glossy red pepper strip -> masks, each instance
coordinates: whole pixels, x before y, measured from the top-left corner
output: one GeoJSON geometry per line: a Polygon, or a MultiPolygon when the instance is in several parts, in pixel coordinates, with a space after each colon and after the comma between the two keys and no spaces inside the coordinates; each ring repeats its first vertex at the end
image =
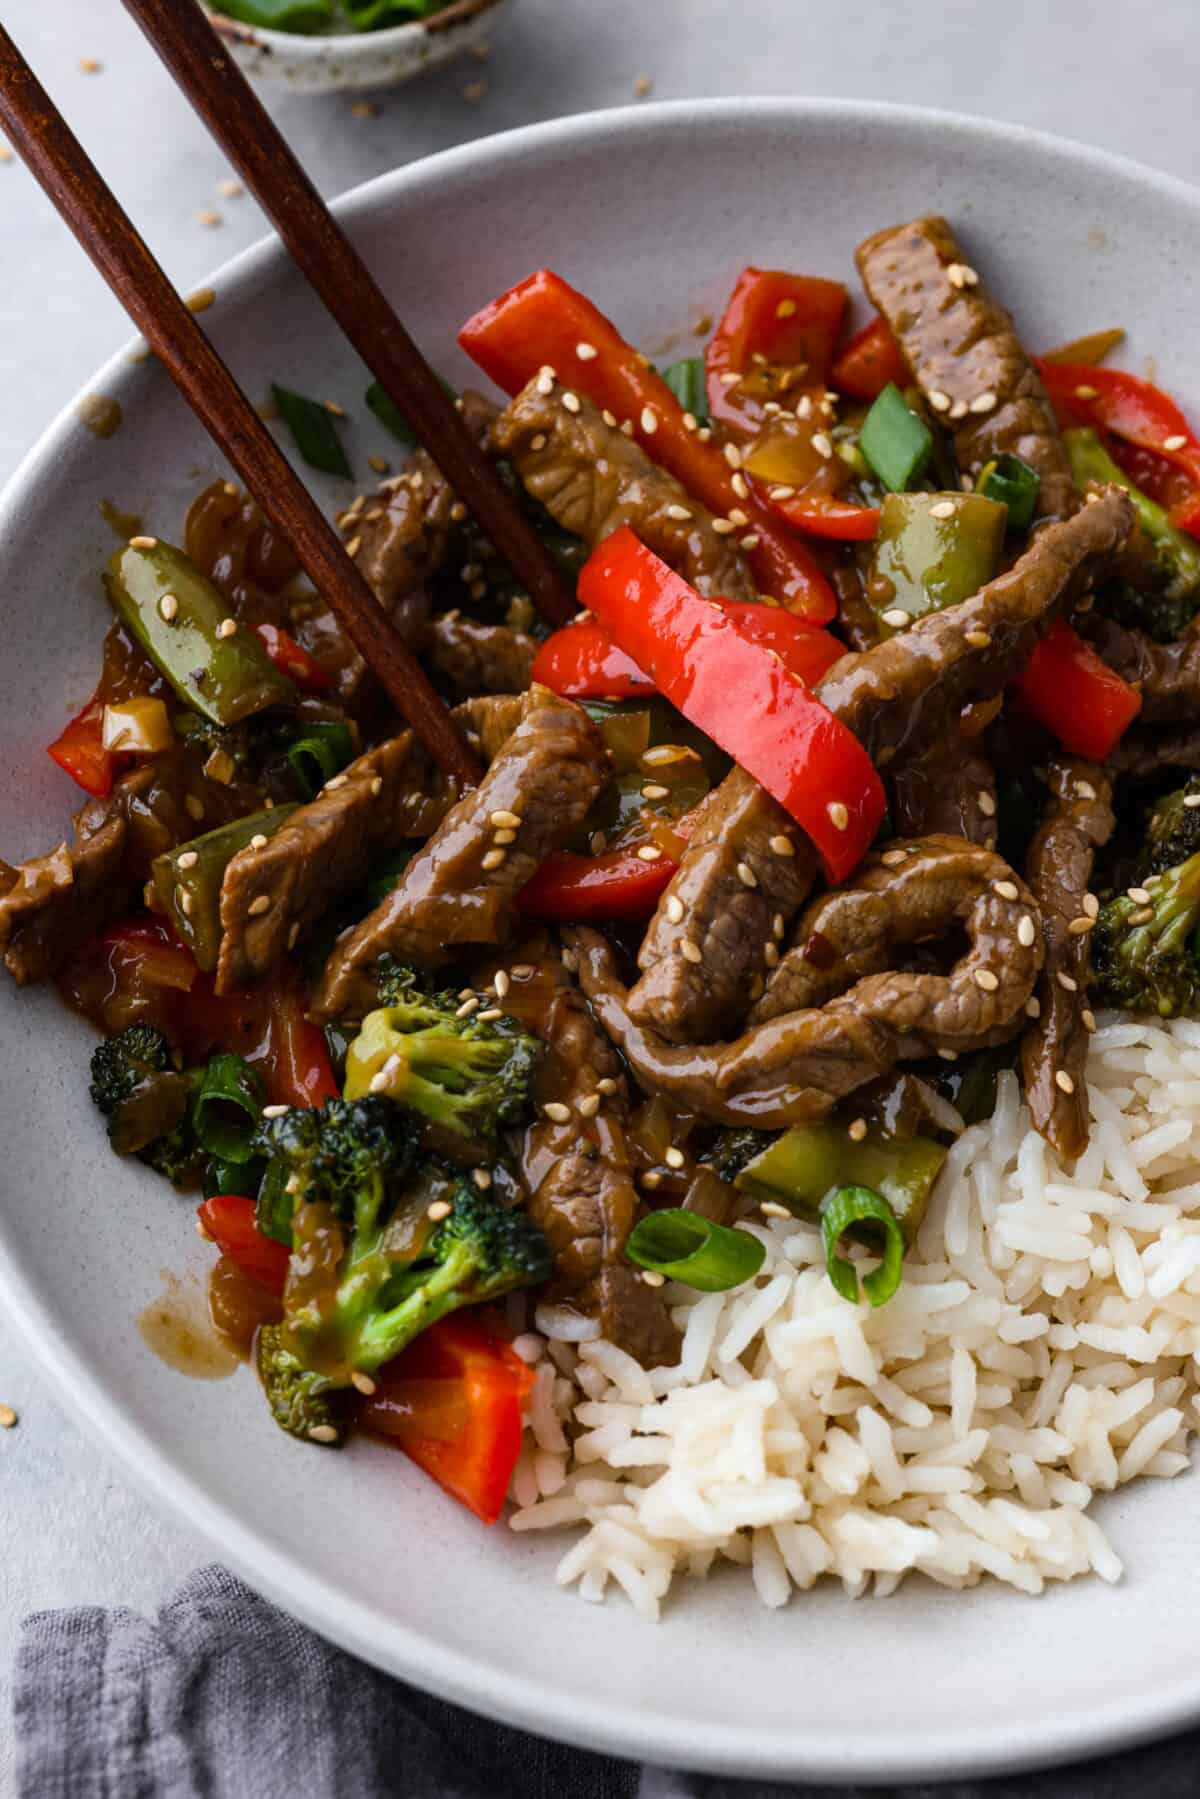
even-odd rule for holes
{"type": "Polygon", "coordinates": [[[896,338],[885,320],[877,315],[849,340],[833,364],[830,374],[831,385],[839,392],[865,402],[874,401],[887,385],[894,384],[903,390],[910,380],[908,369],[896,338]]]}
{"type": "Polygon", "coordinates": [[[1058,363],[1037,359],[1038,370],[1063,424],[1089,423],[1100,427],[1125,441],[1164,458],[1186,477],[1189,489],[1170,509],[1171,523],[1200,537],[1200,444],[1179,407],[1167,394],[1151,383],[1126,371],[1085,364],[1058,363]]]}
{"type": "Polygon", "coordinates": [[[400,1356],[379,1371],[376,1393],[360,1404],[359,1421],[394,1444],[462,1504],[490,1525],[499,1518],[521,1447],[522,1406],[534,1383],[534,1372],[517,1356],[510,1344],[475,1317],[460,1315],[443,1319],[422,1333],[400,1356]],[[428,1418],[439,1386],[445,1389],[445,1425],[425,1439],[413,1434],[414,1414],[428,1418]]]}
{"type": "Polygon", "coordinates": [[[104,704],[94,697],[68,724],[58,738],[48,746],[47,753],[85,791],[98,797],[110,793],[117,770],[124,765],[126,758],[118,753],[104,749],[102,739],[104,704]]]}
{"type": "Polygon", "coordinates": [[[324,692],[332,686],[332,678],[321,665],[286,632],[275,625],[264,623],[253,627],[272,663],[298,686],[309,692],[324,692]]]}
{"type": "Polygon", "coordinates": [[[820,537],[839,541],[860,542],[873,540],[879,532],[880,508],[860,507],[820,493],[802,494],[792,498],[779,500],[764,496],[764,503],[792,528],[820,537]]]}
{"type": "Polygon", "coordinates": [[[1014,686],[1035,716],[1071,753],[1102,761],[1111,752],[1141,708],[1141,695],[1103,661],[1066,621],[1059,621],[1038,647],[1014,686]]]}
{"type": "Polygon", "coordinates": [[[520,909],[527,916],[538,920],[578,923],[631,922],[651,915],[679,865],[665,854],[651,863],[639,858],[633,848],[619,848],[593,856],[564,852],[554,853],[541,864],[518,898],[520,909]]]}
{"type": "MultiPolygon", "coordinates": [[[[534,661],[530,678],[566,698],[645,697],[656,692],[653,682],[613,640],[607,628],[596,619],[588,619],[563,628],[544,641],[534,661]]],[[[812,687],[845,652],[845,646],[824,629],[811,628],[783,609],[752,602],[723,601],[718,602],[744,638],[775,650],[789,671],[812,687]]]]}
{"type": "Polygon", "coordinates": [[[810,835],[833,882],[845,879],[865,854],[883,818],[886,798],[878,775],[857,738],[785,668],[776,653],[744,638],[717,602],[705,600],[624,527],[600,544],[580,573],[578,599],[608,626],[617,642],[653,676],[660,692],[764,786],[810,835]]]}
{"type": "Polygon", "coordinates": [[[257,1228],[255,1203],[248,1198],[234,1195],[219,1195],[208,1199],[198,1209],[198,1215],[205,1231],[218,1247],[242,1272],[272,1293],[283,1296],[291,1253],[286,1246],[260,1233],[257,1228]]]}
{"type": "Polygon", "coordinates": [[[706,350],[706,383],[710,413],[713,419],[734,429],[755,432],[759,427],[758,409],[748,414],[740,404],[738,387],[721,377],[752,372],[756,355],[775,367],[805,367],[805,386],[823,387],[845,314],[848,294],[844,285],[830,280],[747,266],[738,277],[725,312],[706,350]]]}
{"type": "Polygon", "coordinates": [[[544,366],[553,367],[564,386],[587,395],[594,404],[631,423],[635,439],[654,460],[676,477],[693,496],[720,517],[740,508],[751,522],[746,531],[759,540],[746,554],[760,590],[816,625],[826,623],[836,615],[836,599],[811,551],[784,531],[757,498],[740,493],[736,472],[713,443],[704,443],[684,424],[684,411],[676,396],[590,301],[549,270],[539,270],[476,314],[459,332],[459,341],[481,368],[504,390],[515,395],[544,366]],[[581,361],[576,350],[582,342],[596,351],[595,357],[581,361]],[[653,429],[647,432],[644,420],[652,415],[653,429]]]}

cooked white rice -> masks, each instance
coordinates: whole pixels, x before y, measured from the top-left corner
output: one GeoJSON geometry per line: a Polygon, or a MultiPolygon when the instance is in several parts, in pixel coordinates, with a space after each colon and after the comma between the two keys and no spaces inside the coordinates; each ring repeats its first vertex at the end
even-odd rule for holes
{"type": "Polygon", "coordinates": [[[828,1573],[854,1594],[891,1594],[910,1570],[959,1588],[990,1574],[1027,1592],[1091,1571],[1116,1581],[1123,1565],[1089,1511],[1093,1496],[1139,1476],[1173,1477],[1188,1466],[1188,1434],[1196,1427],[1200,1323],[1200,1023],[1161,1024],[1108,1015],[1093,1039],[1088,1071],[1092,1142],[1071,1175],[1029,1125],[1014,1075],[1003,1076],[994,1118],[965,1132],[951,1150],[896,1298],[877,1312],[841,1301],[827,1279],[818,1231],[792,1220],[748,1225],[768,1249],[760,1275],[731,1294],[665,1290],[683,1339],[679,1366],[647,1372],[612,1342],[566,1340],[561,1319],[543,1309],[518,1346],[538,1370],[509,1518],[515,1531],[576,1528],[556,1577],[596,1601],[615,1583],[643,1615],[655,1617],[676,1573],[703,1577],[721,1559],[747,1566],[761,1601],[775,1608],[828,1573]]]}

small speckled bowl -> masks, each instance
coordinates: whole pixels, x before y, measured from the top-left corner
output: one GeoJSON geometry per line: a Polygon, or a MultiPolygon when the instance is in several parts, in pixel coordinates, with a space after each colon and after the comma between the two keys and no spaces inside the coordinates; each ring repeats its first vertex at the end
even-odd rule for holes
{"type": "Polygon", "coordinates": [[[372,32],[329,35],[304,35],[244,25],[211,8],[213,25],[247,75],[281,81],[298,90],[311,93],[395,86],[470,49],[492,31],[511,0],[455,0],[431,17],[372,32]]]}

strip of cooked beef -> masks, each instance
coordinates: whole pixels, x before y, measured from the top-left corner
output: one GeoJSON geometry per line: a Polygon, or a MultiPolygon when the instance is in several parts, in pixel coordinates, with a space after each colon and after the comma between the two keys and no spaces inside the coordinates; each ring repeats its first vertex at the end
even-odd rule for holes
{"type": "Polygon", "coordinates": [[[704,595],[740,600],[757,599],[757,588],[729,530],[723,535],[717,531],[711,514],[585,397],[571,393],[545,372],[526,385],[501,415],[492,433],[496,448],[512,460],[527,491],[546,508],[559,525],[594,547],[622,525],[631,525],[641,540],[704,595]]]}
{"type": "Polygon", "coordinates": [[[877,233],[860,245],[855,259],[870,298],[891,327],[929,406],[954,433],[954,447],[961,471],[976,476],[986,463],[1006,452],[1018,455],[1042,477],[1037,504],[1038,516],[1067,516],[1078,506],[1079,498],[1049,399],[1005,309],[988,293],[944,218],[930,216],[877,233]]]}
{"type": "Polygon", "coordinates": [[[942,738],[924,755],[914,757],[889,771],[890,821],[897,836],[910,837],[933,833],[959,837],[988,849],[995,848],[997,833],[997,808],[994,770],[979,745],[955,735],[942,738]]]}
{"type": "Polygon", "coordinates": [[[777,956],[786,925],[809,892],[817,870],[810,842],[791,816],[738,766],[705,801],[680,866],[643,939],[638,960],[643,975],[630,994],[630,1014],[671,1042],[707,1041],[725,1034],[730,1024],[744,1016],[777,956]]]}
{"type": "MultiPolygon", "coordinates": [[[[1112,488],[1070,519],[1043,529],[1014,567],[958,607],[923,617],[912,628],[864,653],[850,653],[834,665],[817,689],[822,700],[858,737],[879,767],[918,755],[957,732],[964,708],[997,695],[1030,655],[1036,643],[1129,533],[1133,516],[1127,495],[1112,488]]],[[[642,977],[630,994],[630,1016],[673,1043],[687,1043],[732,1034],[743,1018],[753,978],[762,970],[768,928],[757,910],[750,931],[725,924],[722,914],[739,887],[737,869],[749,845],[757,852],[751,871],[772,898],[768,927],[777,936],[802,902],[812,878],[812,850],[783,809],[741,770],[734,770],[706,805],[716,828],[695,832],[647,930],[639,956],[642,977]],[[783,869],[762,858],[762,846],[788,833],[797,853],[783,869]]]]}
{"type": "Polygon", "coordinates": [[[1172,728],[1128,732],[1109,754],[1105,765],[1108,772],[1115,776],[1123,775],[1138,781],[1148,780],[1160,772],[1173,769],[1200,770],[1200,722],[1172,728]]]}
{"type": "Polygon", "coordinates": [[[398,888],[334,949],[314,999],[314,1012],[322,1018],[347,1017],[370,1007],[373,996],[372,968],[380,955],[389,951],[404,960],[434,967],[454,957],[463,946],[497,944],[505,940],[512,923],[517,896],[541,861],[579,826],[612,770],[601,734],[581,709],[544,691],[490,765],[478,787],[459,800],[407,868],[398,888]]]}
{"type": "MultiPolygon", "coordinates": [[[[256,983],[304,936],[338,896],[355,888],[366,878],[375,859],[384,851],[428,829],[429,805],[423,782],[424,758],[414,755],[412,734],[405,732],[363,755],[327,784],[314,801],[296,811],[280,831],[257,847],[249,845],[230,860],[223,877],[220,902],[221,940],[215,988],[222,994],[256,983]]],[[[442,783],[442,815],[454,798],[442,783]]]]}
{"type": "Polygon", "coordinates": [[[835,565],[829,577],[837,598],[838,608],[837,628],[854,651],[864,652],[872,648],[879,640],[878,615],[866,597],[863,572],[857,562],[843,560],[835,565]]]}
{"type": "Polygon", "coordinates": [[[605,1337],[618,1343],[647,1367],[677,1359],[678,1338],[659,1293],[647,1286],[624,1257],[625,1243],[643,1208],[634,1184],[634,1163],[627,1137],[629,1095],[620,1060],[557,957],[546,956],[534,965],[533,979],[513,988],[509,1003],[523,1022],[550,1046],[546,1091],[570,1113],[564,1121],[541,1112],[524,1134],[519,1170],[530,1195],[527,1212],[545,1233],[554,1256],[556,1275],[544,1297],[548,1303],[568,1306],[598,1320],[605,1337]],[[534,1007],[522,1002],[536,995],[534,1007]]]}
{"type": "Polygon", "coordinates": [[[1087,1000],[1090,953],[1090,921],[1086,907],[1095,855],[1107,842],[1115,826],[1110,781],[1101,767],[1062,755],[1049,764],[1046,777],[1050,793],[1043,820],[1028,851],[1026,875],[1042,913],[1047,959],[1036,993],[1038,1012],[1022,1037],[1021,1050],[1025,1090],[1034,1126],[1067,1162],[1079,1157],[1088,1144],[1088,1121],[1085,1074],[1088,1053],[1087,1000]]]}
{"type": "Polygon", "coordinates": [[[934,838],[908,846],[901,872],[873,860],[849,888],[834,890],[810,910],[806,944],[831,934],[833,962],[799,962],[794,988],[816,1001],[759,1021],[733,1042],[703,1046],[673,1046],[632,1017],[613,951],[598,933],[579,927],[564,934],[578,958],[580,980],[592,1008],[644,1087],[669,1099],[676,1107],[716,1122],[778,1128],[826,1116],[839,1100],[902,1062],[945,1051],[956,1054],[1006,1041],[1017,1028],[1041,966],[1043,954],[1035,904],[1027,890],[998,856],[956,840],[934,838]],[[969,947],[947,974],[888,969],[896,946],[953,930],[965,929],[969,947]],[[1035,922],[1032,945],[1021,942],[1024,916],[1035,922]],[[899,902],[890,897],[898,885],[906,896],[899,902]]]}
{"type": "Polygon", "coordinates": [[[47,977],[80,945],[120,915],[149,877],[153,858],[178,844],[254,809],[257,796],[239,783],[217,782],[203,773],[198,758],[188,749],[180,748],[124,772],[107,795],[89,800],[76,817],[73,843],[21,864],[0,900],[0,949],[9,973],[21,985],[47,977]]]}
{"type": "Polygon", "coordinates": [[[1182,637],[1170,643],[1157,643],[1139,629],[1130,629],[1094,611],[1077,621],[1080,629],[1112,669],[1141,691],[1142,705],[1139,721],[1141,725],[1174,724],[1194,721],[1200,714],[1200,617],[1194,620],[1182,637]]]}
{"type": "Polygon", "coordinates": [[[421,648],[426,665],[464,699],[481,694],[515,694],[527,688],[537,647],[536,641],[526,633],[504,625],[477,622],[454,610],[431,620],[421,648]]]}
{"type": "Polygon", "coordinates": [[[467,741],[486,764],[493,760],[516,729],[530,714],[545,705],[545,689],[540,688],[513,695],[486,695],[464,701],[454,708],[452,715],[462,730],[467,741]]]}

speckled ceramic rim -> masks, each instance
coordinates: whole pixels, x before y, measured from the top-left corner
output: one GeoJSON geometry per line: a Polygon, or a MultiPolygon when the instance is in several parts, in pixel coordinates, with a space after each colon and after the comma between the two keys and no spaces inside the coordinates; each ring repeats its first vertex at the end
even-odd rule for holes
{"type": "MultiPolygon", "coordinates": [[[[603,1702],[497,1671],[353,1600],[243,1524],[236,1512],[216,1502],[161,1449],[131,1410],[58,1340],[55,1319],[15,1260],[0,1218],[0,1297],[70,1409],[147,1494],[208,1539],[216,1554],[288,1611],[360,1657],[456,1703],[539,1733],[624,1757],[735,1775],[817,1780],[838,1784],[935,1780],[1016,1770],[1102,1754],[1194,1723],[1200,1714],[1200,1670],[1185,1664],[1175,1681],[1107,1705],[1102,1717],[1082,1708],[1067,1715],[1034,1717],[1018,1731],[992,1723],[984,1727],[932,1713],[926,1724],[873,1736],[866,1748],[842,1733],[684,1724],[653,1711],[603,1702]]],[[[702,131],[708,124],[743,122],[776,130],[826,124],[919,128],[949,147],[971,138],[983,146],[1038,151],[1056,176],[1084,171],[1155,193],[1200,220],[1200,191],[1137,164],[1045,134],[930,110],[856,101],[739,99],[658,104],[583,115],[486,138],[376,179],[345,196],[336,209],[349,220],[430,179],[451,188],[460,175],[508,164],[528,179],[529,156],[568,145],[589,146],[625,131],[650,144],[657,135],[702,131]]],[[[0,494],[0,532],[8,532],[27,491],[52,480],[76,420],[75,401],[56,420],[0,494]]],[[[273,238],[246,251],[211,278],[225,292],[264,260],[285,255],[273,238]]],[[[129,374],[128,345],[85,388],[119,394],[129,374]]],[[[586,1613],[573,1626],[587,1629],[586,1613]]]]}
{"type": "Polygon", "coordinates": [[[218,4],[210,8],[214,27],[233,44],[286,53],[288,59],[295,63],[324,61],[335,53],[345,59],[374,55],[383,56],[390,50],[415,42],[427,34],[437,35],[457,25],[479,19],[504,4],[504,0],[455,0],[435,14],[372,32],[326,34],[309,34],[285,32],[266,27],[244,25],[221,14],[218,4]]]}

